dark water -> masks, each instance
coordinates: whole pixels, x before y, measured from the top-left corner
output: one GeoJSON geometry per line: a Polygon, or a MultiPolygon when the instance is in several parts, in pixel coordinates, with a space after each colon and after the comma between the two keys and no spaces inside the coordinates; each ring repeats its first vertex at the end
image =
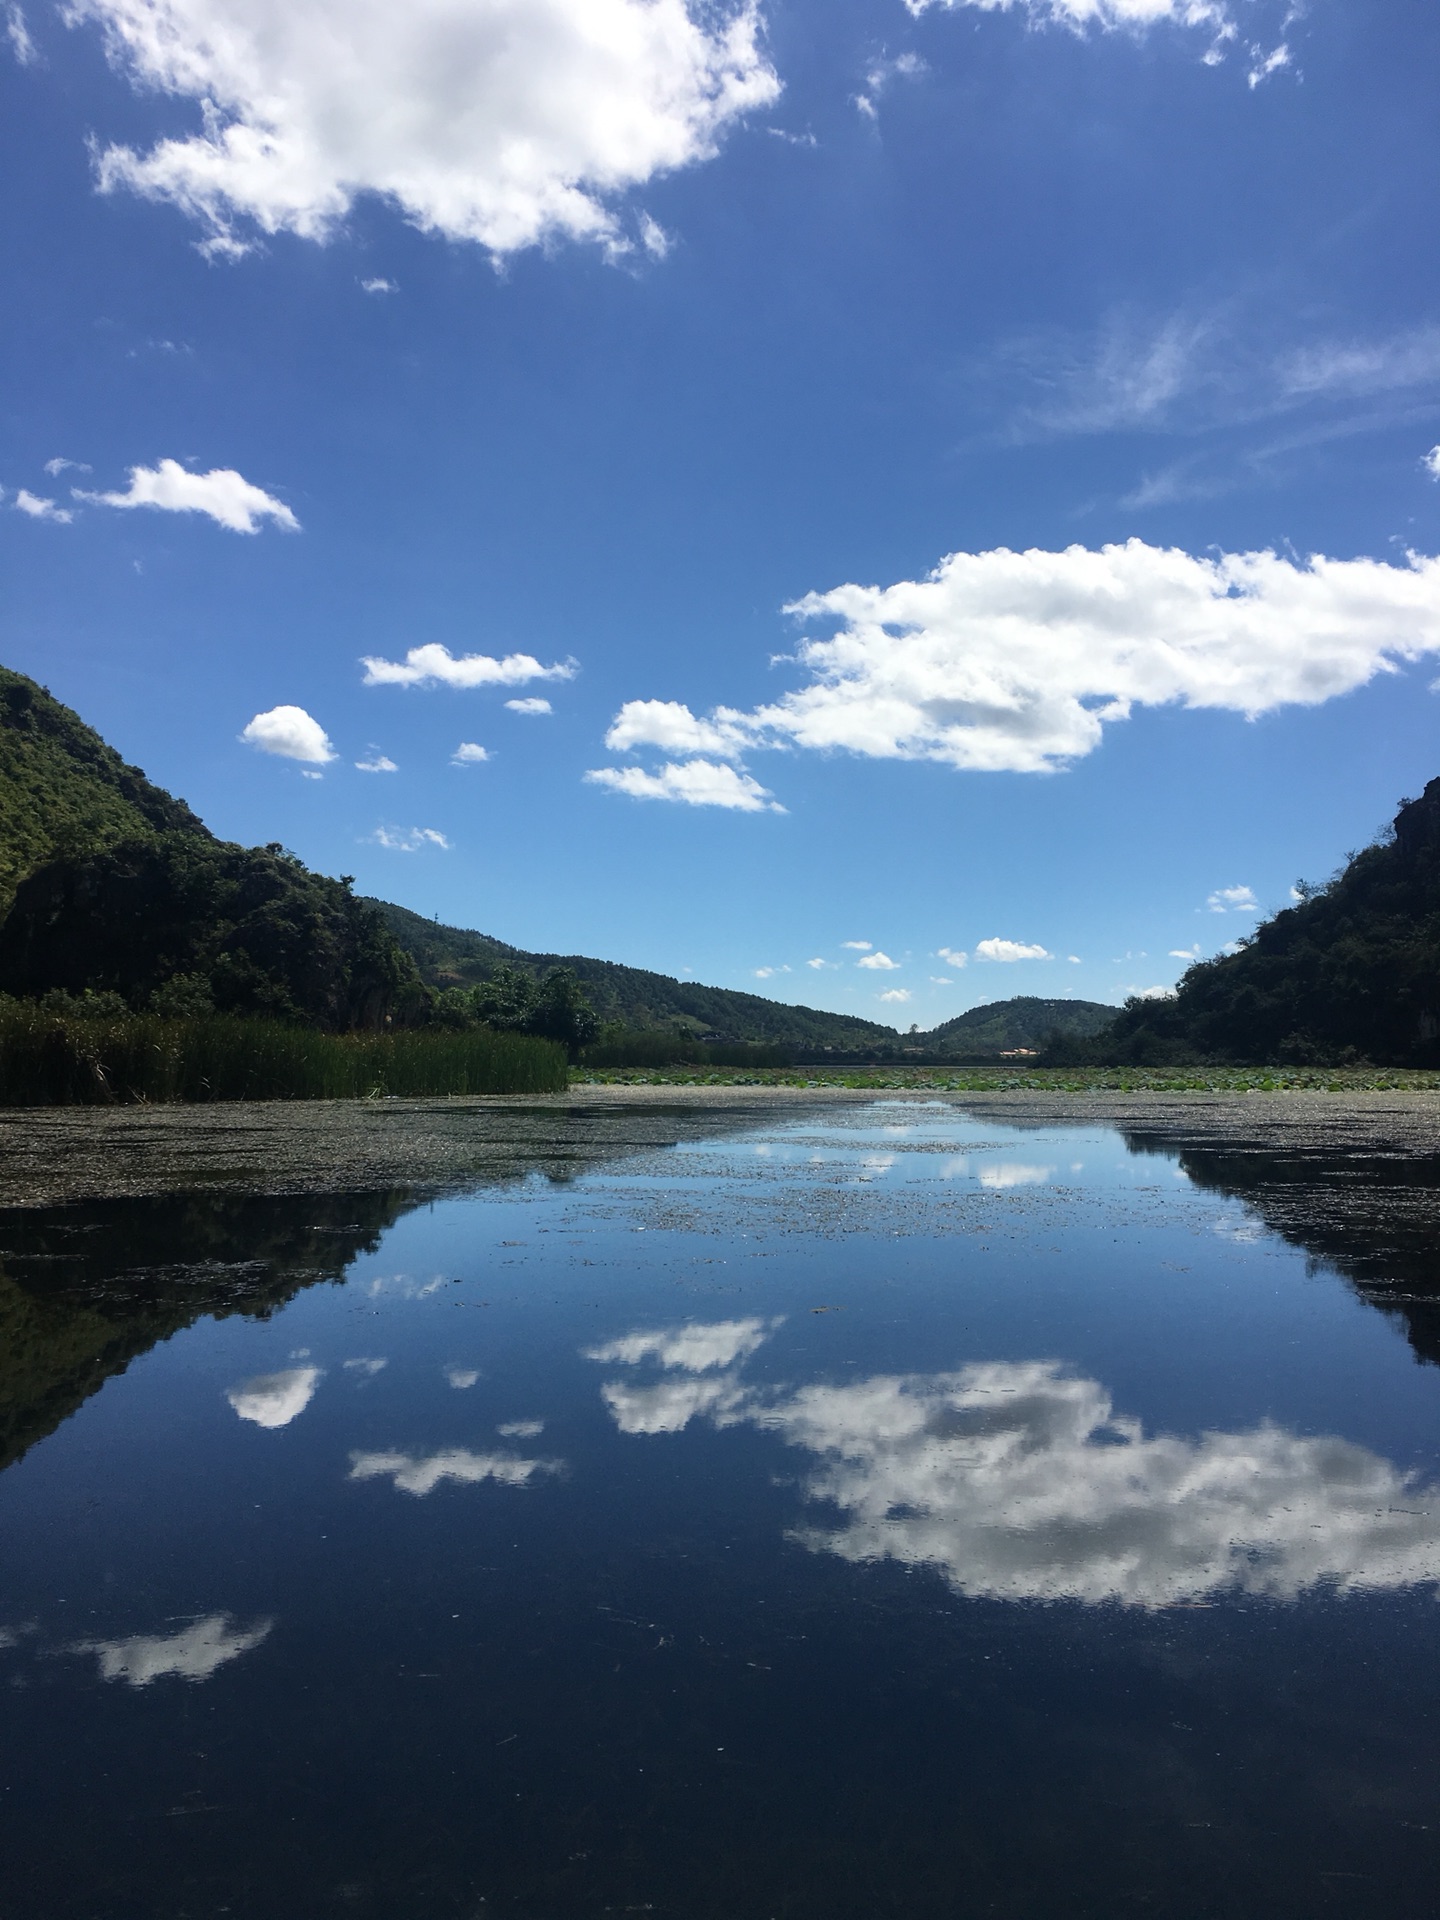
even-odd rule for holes
{"type": "Polygon", "coordinates": [[[860,1920],[867,1916],[1427,1916],[1440,1908],[1440,1372],[1428,1362],[1437,1176],[1411,1165],[1366,1169],[1363,1204],[1329,1205],[1355,1170],[1317,1160],[1296,1171],[1241,1152],[1179,1155],[1112,1131],[982,1124],[955,1107],[876,1104],[732,1130],[555,1181],[538,1176],[419,1206],[398,1195],[139,1202],[0,1217],[0,1419],[10,1464],[0,1483],[0,1920],[130,1920],[130,1916],[685,1916],[705,1920],[860,1920]]]}

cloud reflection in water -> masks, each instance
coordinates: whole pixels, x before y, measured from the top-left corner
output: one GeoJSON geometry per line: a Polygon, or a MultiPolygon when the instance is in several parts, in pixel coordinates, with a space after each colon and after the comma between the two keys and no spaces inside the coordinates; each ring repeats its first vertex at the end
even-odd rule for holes
{"type": "Polygon", "coordinates": [[[971,1597],[1163,1606],[1231,1590],[1286,1601],[1324,1584],[1344,1593],[1440,1582],[1440,1494],[1370,1450],[1335,1436],[1301,1436],[1268,1421],[1238,1432],[1147,1436],[1137,1420],[1116,1413],[1105,1387],[1049,1361],[983,1363],[948,1372],[878,1376],[845,1384],[761,1391],[746,1385],[734,1371],[706,1380],[673,1377],[648,1385],[607,1382],[601,1392],[621,1430],[635,1435],[674,1433],[700,1415],[723,1427],[752,1423],[816,1458],[803,1495],[839,1511],[840,1524],[804,1526],[792,1538],[857,1563],[885,1559],[937,1568],[958,1593],[971,1597]]]}
{"type": "Polygon", "coordinates": [[[107,1681],[122,1681],[134,1688],[142,1688],[162,1677],[177,1677],[194,1683],[206,1680],[222,1666],[259,1645],[268,1635],[274,1622],[264,1619],[247,1628],[237,1628],[226,1613],[216,1613],[199,1619],[177,1633],[165,1636],[137,1636],[117,1640],[79,1643],[71,1651],[97,1655],[101,1677],[107,1681]]]}
{"type": "Polygon", "coordinates": [[[526,1459],[506,1454],[479,1454],[463,1448],[450,1448],[427,1455],[413,1455],[398,1451],[351,1453],[351,1480],[391,1477],[396,1488],[422,1498],[447,1479],[471,1485],[491,1481],[510,1486],[525,1486],[538,1476],[559,1473],[564,1463],[558,1460],[526,1459]]]}
{"type": "Polygon", "coordinates": [[[227,1390],[226,1399],[239,1417],[266,1428],[280,1428],[294,1420],[309,1404],[321,1375],[320,1369],[314,1366],[304,1366],[255,1377],[227,1390]]]}

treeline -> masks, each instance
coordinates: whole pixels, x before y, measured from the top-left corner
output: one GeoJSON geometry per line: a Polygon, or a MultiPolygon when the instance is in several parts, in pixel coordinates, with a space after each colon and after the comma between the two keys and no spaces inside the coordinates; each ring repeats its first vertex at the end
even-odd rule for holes
{"type": "Polygon", "coordinates": [[[583,1065],[601,1068],[660,1068],[678,1066],[727,1068],[768,1067],[783,1068],[797,1064],[796,1048],[778,1044],[708,1042],[685,1034],[625,1029],[612,1026],[602,1029],[596,1041],[584,1047],[579,1057],[583,1065]]]}

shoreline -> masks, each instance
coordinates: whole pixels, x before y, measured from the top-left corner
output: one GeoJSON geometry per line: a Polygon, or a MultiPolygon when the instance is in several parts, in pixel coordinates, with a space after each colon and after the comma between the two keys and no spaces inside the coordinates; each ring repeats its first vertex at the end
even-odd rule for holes
{"type": "Polygon", "coordinates": [[[876,1104],[953,1107],[989,1124],[1025,1128],[1104,1126],[1140,1131],[1171,1147],[1224,1144],[1240,1152],[1306,1157],[1335,1153],[1392,1159],[1440,1158],[1440,1092],[1432,1088],[1279,1088],[1266,1091],[1016,1087],[975,1090],[919,1086],[649,1083],[581,1083],[565,1094],[113,1107],[0,1108],[0,1209],[23,1211],[70,1204],[196,1193],[244,1195],[399,1191],[440,1196],[536,1175],[564,1181],[635,1154],[816,1112],[876,1104]]]}

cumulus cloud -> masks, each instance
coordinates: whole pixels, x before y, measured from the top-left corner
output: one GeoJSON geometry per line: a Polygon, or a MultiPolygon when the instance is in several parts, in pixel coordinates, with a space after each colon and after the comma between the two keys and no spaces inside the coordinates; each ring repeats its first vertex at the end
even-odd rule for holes
{"type": "Polygon", "coordinates": [[[543,1419],[521,1419],[497,1425],[496,1431],[503,1437],[518,1438],[529,1438],[538,1436],[543,1430],[545,1423],[543,1419]]]}
{"type": "Polygon", "coordinates": [[[450,1365],[442,1370],[447,1383],[454,1389],[463,1390],[473,1387],[480,1378],[479,1369],[450,1365]]]}
{"type": "Polygon", "coordinates": [[[487,749],[482,745],[472,742],[461,742],[451,757],[451,764],[461,767],[485,763],[490,757],[487,749]]]}
{"type": "Polygon", "coordinates": [[[556,1460],[528,1459],[506,1454],[482,1454],[460,1448],[450,1448],[427,1455],[414,1455],[398,1451],[352,1452],[350,1479],[359,1480],[389,1477],[397,1489],[422,1498],[445,1481],[476,1485],[490,1480],[505,1486],[522,1487],[530,1485],[536,1478],[561,1472],[564,1463],[556,1460]]]}
{"type": "MultiPolygon", "coordinates": [[[[932,760],[972,771],[1051,772],[1096,749],[1106,728],[1141,706],[1177,705],[1257,716],[1288,705],[1314,705],[1354,690],[1381,674],[1440,651],[1440,558],[1412,556],[1400,566],[1370,559],[1293,561],[1268,551],[1199,557],[1133,540],[1106,548],[952,553],[926,578],[885,587],[849,585],[805,596],[786,610],[799,619],[838,622],[833,636],[802,641],[796,656],[810,683],[744,715],[726,707],[694,725],[714,728],[715,752],[789,745],[882,758],[932,760]]],[[[673,703],[630,702],[612,728],[632,746],[646,744],[656,704],[664,706],[667,739],[678,724],[673,703]]]]}
{"type": "Polygon", "coordinates": [[[691,1420],[703,1414],[720,1419],[742,1405],[746,1391],[736,1375],[726,1373],[713,1377],[669,1379],[650,1386],[637,1386],[624,1382],[607,1382],[600,1391],[620,1431],[637,1436],[681,1432],[691,1420]]]}
{"type": "Polygon", "coordinates": [[[1433,479],[1440,480],[1440,444],[1430,450],[1423,458],[1422,464],[1433,479]]]}
{"type": "Polygon", "coordinates": [[[815,970],[835,969],[839,964],[818,956],[808,959],[805,963],[808,968],[815,970]]]}
{"type": "Polygon", "coordinates": [[[965,951],[943,946],[937,950],[937,957],[958,969],[963,969],[968,963],[968,955],[965,951]]]}
{"type": "Polygon", "coordinates": [[[1252,889],[1243,885],[1214,890],[1207,898],[1206,906],[1209,911],[1216,913],[1237,912],[1256,915],[1259,911],[1259,904],[1252,889]]]}
{"type": "Polygon", "coordinates": [[[541,697],[527,697],[509,700],[504,703],[507,710],[523,715],[533,716],[548,715],[554,712],[550,701],[541,697]]]}
{"type": "Polygon", "coordinates": [[[254,716],[239,736],[241,742],[269,754],[317,765],[327,764],[337,757],[330,741],[321,725],[302,708],[292,705],[281,705],[254,716]]]}
{"type": "Polygon", "coordinates": [[[573,660],[546,666],[528,654],[516,653],[499,658],[480,654],[453,656],[445,645],[429,643],[409,649],[403,661],[396,662],[373,656],[362,657],[365,685],[446,686],[460,690],[493,685],[514,685],[536,680],[569,680],[577,671],[573,660]]]}
{"type": "Polygon", "coordinates": [[[134,1688],[142,1688],[161,1678],[174,1677],[193,1682],[205,1682],[222,1666],[263,1643],[274,1623],[265,1619],[245,1628],[236,1627],[226,1613],[216,1613],[199,1619],[175,1634],[160,1636],[135,1636],[123,1639],[80,1643],[72,1651],[97,1655],[101,1679],[122,1682],[134,1688]]]}
{"type": "Polygon", "coordinates": [[[792,971],[791,966],[787,964],[778,966],[768,965],[753,970],[756,979],[768,979],[780,974],[786,974],[792,971]]]}
{"type": "Polygon", "coordinates": [[[398,292],[398,285],[394,281],[382,276],[361,279],[360,283],[362,290],[371,295],[383,295],[398,292]]]}
{"type": "Polygon", "coordinates": [[[882,992],[878,997],[883,1003],[906,1003],[912,999],[912,993],[909,989],[896,988],[882,992]]]}
{"type": "MultiPolygon", "coordinates": [[[[1150,1000],[1163,1000],[1177,997],[1175,987],[1162,984],[1153,984],[1148,986],[1133,985],[1120,989],[1127,999],[1150,1000]]],[[[1238,951],[1238,947],[1232,947],[1227,951],[1238,951]]]]}
{"type": "Polygon", "coordinates": [[[71,524],[74,516],[71,510],[59,507],[53,499],[35,495],[22,486],[17,492],[14,504],[15,508],[30,517],[60,524],[71,524]]]}
{"type": "Polygon", "coordinates": [[[287,531],[299,531],[299,522],[288,506],[249,482],[233,469],[215,469],[203,474],[191,472],[173,459],[161,459],[156,468],[133,467],[129,471],[129,485],[125,492],[72,489],[73,496],[88,503],[119,509],[148,508],[171,512],[204,514],[230,530],[247,534],[257,533],[266,518],[287,531]]]}
{"type": "Polygon", "coordinates": [[[847,950],[869,953],[872,949],[873,943],[867,940],[849,940],[841,943],[842,947],[847,950]]]}
{"type": "Polygon", "coordinates": [[[320,1368],[310,1365],[257,1376],[227,1390],[225,1397],[240,1418],[268,1429],[278,1429],[291,1423],[310,1403],[321,1375],[320,1368]]]}
{"type": "Polygon", "coordinates": [[[901,963],[895,961],[882,951],[877,950],[868,953],[857,961],[856,965],[861,969],[881,971],[898,970],[901,963]]]}
{"type": "Polygon", "coordinates": [[[1021,943],[1001,938],[988,938],[977,943],[975,954],[976,960],[1007,963],[1031,960],[1054,958],[1043,946],[1021,943]]]}
{"type": "Polygon", "coordinates": [[[377,749],[372,749],[370,756],[355,763],[356,769],[370,773],[392,773],[399,770],[396,763],[377,749]]]}
{"type": "Polygon", "coordinates": [[[759,13],[754,3],[690,10],[683,0],[421,0],[399,8],[384,0],[77,0],[67,17],[100,25],[112,63],[140,86],[196,102],[199,128],[160,141],[146,152],[114,144],[97,155],[99,185],[171,203],[202,226],[210,253],[231,257],[247,250],[249,232],[290,232],[318,242],[333,234],[360,195],[381,195],[421,230],[507,254],[554,237],[598,241],[614,254],[633,250],[616,203],[654,177],[708,158],[739,117],[776,99],[780,83],[761,53],[759,13]]]}
{"type": "Polygon", "coordinates": [[[605,744],[611,751],[624,752],[641,745],[676,754],[714,754],[723,758],[739,756],[752,739],[746,715],[726,708],[717,708],[708,719],[699,719],[684,704],[672,701],[645,700],[626,702],[606,733],[605,744]]]}
{"type": "Polygon", "coordinates": [[[598,1362],[637,1365],[650,1360],[663,1367],[697,1373],[730,1366],[754,1353],[783,1321],[783,1317],[771,1319],[752,1317],[714,1323],[696,1323],[651,1330],[637,1330],[599,1346],[582,1350],[584,1357],[598,1362]]]}
{"type": "Polygon", "coordinates": [[[387,850],[411,853],[433,847],[448,851],[450,843],[444,834],[435,829],[415,827],[406,829],[382,825],[377,827],[370,837],[370,842],[387,850]]]}
{"type": "Polygon", "coordinates": [[[585,774],[586,781],[635,798],[671,801],[698,806],[713,806],[750,812],[786,810],[753,777],[730,766],[701,758],[679,763],[666,763],[654,774],[637,767],[592,769],[585,774]]]}

